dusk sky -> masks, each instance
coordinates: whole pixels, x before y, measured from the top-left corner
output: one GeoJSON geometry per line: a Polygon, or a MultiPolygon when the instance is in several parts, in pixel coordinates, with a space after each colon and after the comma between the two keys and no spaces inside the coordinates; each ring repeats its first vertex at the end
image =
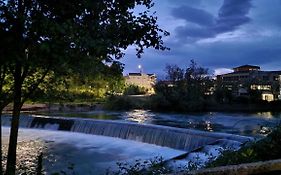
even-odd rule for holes
{"type": "Polygon", "coordinates": [[[229,68],[245,64],[259,65],[264,70],[281,70],[281,0],[155,0],[155,5],[154,9],[157,13],[159,24],[162,28],[170,32],[171,36],[164,38],[165,44],[172,50],[168,51],[157,51],[150,49],[145,50],[145,54],[138,60],[133,49],[128,49],[125,58],[120,61],[125,63],[125,74],[138,71],[138,65],[141,64],[145,73],[155,73],[161,77],[164,75],[164,69],[166,64],[176,64],[182,67],[189,65],[191,59],[194,59],[199,65],[210,69],[210,73],[217,74],[227,72],[229,68]]]}

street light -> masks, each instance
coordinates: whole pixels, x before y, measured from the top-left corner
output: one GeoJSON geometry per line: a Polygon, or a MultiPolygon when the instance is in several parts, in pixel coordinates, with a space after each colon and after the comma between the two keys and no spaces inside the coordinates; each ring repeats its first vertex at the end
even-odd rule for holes
{"type": "Polygon", "coordinates": [[[140,65],[138,65],[138,69],[140,70],[140,73],[142,73],[142,66],[140,65]]]}

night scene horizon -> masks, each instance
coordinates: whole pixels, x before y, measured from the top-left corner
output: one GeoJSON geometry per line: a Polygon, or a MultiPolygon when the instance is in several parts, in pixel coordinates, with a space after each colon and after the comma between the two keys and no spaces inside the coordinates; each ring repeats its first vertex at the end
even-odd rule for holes
{"type": "Polygon", "coordinates": [[[226,175],[274,175],[281,174],[281,0],[58,0],[0,0],[0,149],[0,175],[159,175],[165,174],[170,175],[226,175]]]}
{"type": "Polygon", "coordinates": [[[192,59],[196,61],[201,66],[209,68],[209,73],[217,75],[230,72],[233,67],[249,64],[260,66],[262,70],[281,70],[281,13],[279,9],[281,8],[281,1],[277,0],[263,1],[265,0],[217,0],[213,1],[207,0],[190,0],[186,1],[176,0],[156,0],[152,11],[155,10],[158,17],[158,23],[164,29],[170,32],[170,36],[164,38],[164,44],[172,50],[168,51],[156,51],[152,49],[147,49],[141,58],[137,58],[133,49],[127,49],[125,58],[120,60],[125,66],[124,75],[133,72],[139,72],[138,65],[142,65],[144,73],[154,73],[163,79],[164,69],[167,64],[175,64],[187,67],[192,59]]]}

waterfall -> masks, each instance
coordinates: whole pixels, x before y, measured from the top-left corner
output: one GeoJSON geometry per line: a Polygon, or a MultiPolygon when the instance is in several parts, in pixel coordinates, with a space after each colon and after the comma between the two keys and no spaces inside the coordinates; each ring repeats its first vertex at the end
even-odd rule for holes
{"type": "MultiPolygon", "coordinates": [[[[253,139],[251,137],[239,136],[230,134],[220,133],[215,133],[179,128],[175,128],[166,126],[162,126],[147,124],[141,124],[118,121],[103,120],[68,118],[51,117],[39,116],[30,116],[24,115],[20,117],[20,127],[27,128],[33,128],[53,130],[58,130],[98,135],[113,137],[124,139],[137,141],[162,146],[168,147],[176,149],[188,151],[189,152],[204,146],[208,144],[211,144],[223,139],[241,142],[245,142],[253,139]]],[[[2,126],[10,126],[11,120],[11,116],[2,116],[2,126]]]]}

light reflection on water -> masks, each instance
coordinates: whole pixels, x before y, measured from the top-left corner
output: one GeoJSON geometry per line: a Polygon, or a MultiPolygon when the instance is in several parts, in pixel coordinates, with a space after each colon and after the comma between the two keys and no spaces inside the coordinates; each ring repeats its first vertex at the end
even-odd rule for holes
{"type": "Polygon", "coordinates": [[[246,113],[223,113],[217,112],[195,113],[182,114],[170,113],[158,113],[152,112],[148,110],[137,109],[133,110],[124,112],[101,111],[97,111],[69,113],[47,114],[45,115],[71,117],[80,118],[78,117],[87,118],[107,120],[121,120],[125,121],[138,123],[143,124],[149,124],[162,125],[181,128],[186,128],[206,131],[215,132],[222,132],[241,135],[254,136],[262,136],[268,134],[272,128],[276,126],[281,120],[281,112],[268,112],[246,113]]]}
{"type": "MultiPolygon", "coordinates": [[[[206,131],[215,132],[221,132],[241,135],[254,136],[262,136],[268,134],[272,128],[276,126],[281,120],[281,112],[268,112],[246,113],[223,113],[217,112],[195,113],[182,114],[172,113],[158,113],[152,112],[148,110],[137,109],[135,110],[127,111],[123,112],[101,111],[97,111],[70,113],[66,113],[54,114],[56,116],[73,117],[78,118],[80,117],[85,118],[89,118],[107,120],[121,120],[125,121],[138,123],[143,124],[149,124],[162,125],[181,128],[186,128],[206,131]]],[[[52,114],[48,115],[52,116],[52,114]]]]}
{"type": "Polygon", "coordinates": [[[273,119],[276,118],[281,118],[281,113],[279,112],[273,112],[267,111],[269,112],[257,112],[256,115],[263,118],[273,119]]]}
{"type": "Polygon", "coordinates": [[[155,116],[156,115],[147,110],[131,110],[133,111],[126,112],[126,114],[125,115],[129,117],[125,118],[125,120],[131,121],[139,123],[150,123],[154,118],[155,116]]]}
{"type": "Polygon", "coordinates": [[[206,126],[206,130],[210,131],[211,133],[213,130],[212,125],[210,121],[205,121],[206,126]]]}
{"type": "Polygon", "coordinates": [[[279,124],[281,120],[280,117],[281,113],[266,112],[250,113],[226,113],[210,112],[206,113],[184,114],[174,114],[154,113],[150,111],[146,110],[131,110],[133,111],[124,112],[122,116],[124,120],[143,124],[144,123],[151,124],[162,125],[181,128],[186,128],[206,131],[213,132],[222,132],[241,135],[254,136],[260,136],[267,135],[275,126],[279,124]]]}
{"type": "MultiPolygon", "coordinates": [[[[18,142],[17,151],[17,163],[16,167],[17,171],[16,174],[35,174],[36,172],[37,167],[38,163],[38,158],[41,153],[44,152],[45,147],[43,142],[39,140],[31,140],[33,141],[27,140],[29,141],[24,141],[18,142]]],[[[2,164],[4,168],[6,167],[7,153],[8,148],[8,144],[3,144],[2,147],[3,153],[3,157],[2,164]]]]}

